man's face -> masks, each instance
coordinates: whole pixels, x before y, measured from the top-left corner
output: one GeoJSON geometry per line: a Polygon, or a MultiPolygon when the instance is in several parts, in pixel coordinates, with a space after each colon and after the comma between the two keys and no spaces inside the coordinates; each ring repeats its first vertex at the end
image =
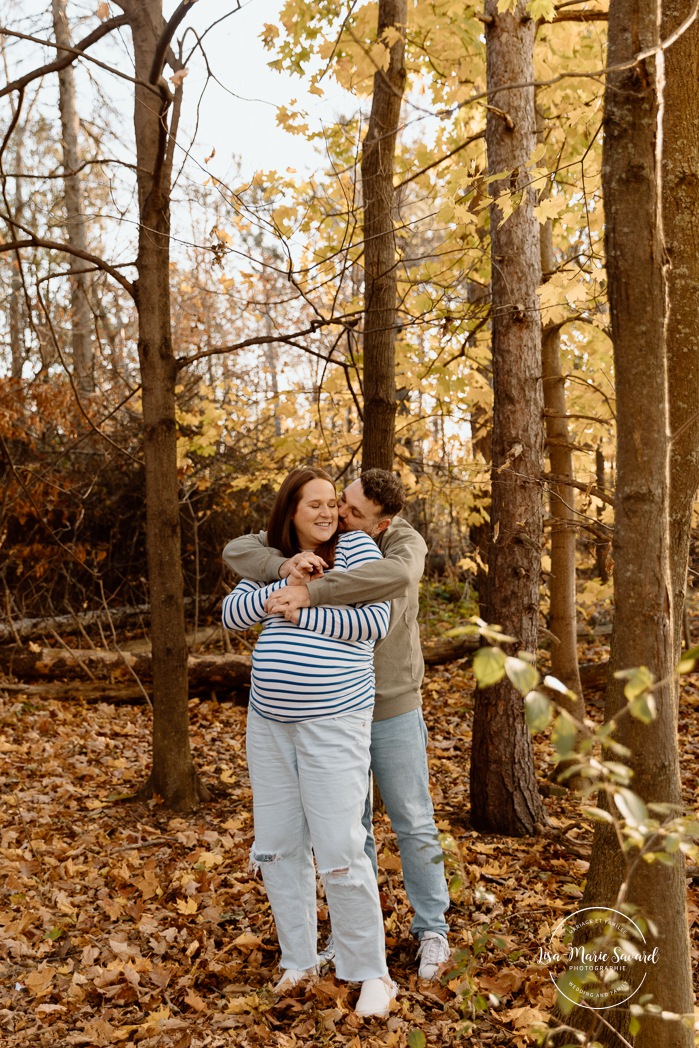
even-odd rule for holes
{"type": "Polygon", "coordinates": [[[361,530],[371,537],[375,537],[390,524],[390,520],[376,503],[364,495],[360,479],[356,480],[342,491],[338,504],[339,530],[346,532],[356,530],[361,530]]]}

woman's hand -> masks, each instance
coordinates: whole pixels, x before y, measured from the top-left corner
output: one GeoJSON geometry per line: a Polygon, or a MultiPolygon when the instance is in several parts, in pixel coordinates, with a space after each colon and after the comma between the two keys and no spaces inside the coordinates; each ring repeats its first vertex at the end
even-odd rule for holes
{"type": "Polygon", "coordinates": [[[323,559],[312,552],[302,552],[287,560],[283,563],[279,571],[280,578],[288,578],[289,585],[294,586],[303,585],[309,581],[323,576],[328,565],[323,559]]]}
{"type": "Polygon", "coordinates": [[[289,587],[280,589],[273,593],[266,601],[265,610],[270,614],[280,614],[289,621],[298,624],[299,618],[299,608],[310,607],[310,599],[306,585],[301,584],[293,588],[289,587]]]}

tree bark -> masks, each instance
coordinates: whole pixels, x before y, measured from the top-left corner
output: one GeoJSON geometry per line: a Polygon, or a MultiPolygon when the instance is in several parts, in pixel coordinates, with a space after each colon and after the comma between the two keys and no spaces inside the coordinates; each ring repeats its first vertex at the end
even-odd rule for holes
{"type": "MultiPolygon", "coordinates": [[[[78,132],[79,124],[76,106],[74,70],[71,64],[58,72],[59,88],[59,106],[61,119],[67,242],[71,247],[87,252],[87,237],[82,188],[78,172],[79,162],[78,132]]],[[[71,277],[71,339],[75,386],[79,393],[93,393],[95,388],[94,367],[91,339],[92,317],[89,301],[89,279],[85,265],[74,257],[70,262],[74,273],[71,277]]],[[[56,43],[69,48],[72,44],[66,10],[66,0],[52,0],[52,12],[56,43]]]]}
{"type": "MultiPolygon", "coordinates": [[[[678,691],[674,671],[673,587],[670,569],[668,395],[665,337],[666,305],[665,259],[656,150],[658,109],[655,60],[651,58],[607,75],[603,167],[607,262],[617,402],[617,471],[614,543],[614,587],[615,617],[612,650],[613,665],[619,668],[647,666],[656,677],[657,718],[651,728],[628,716],[621,718],[616,736],[631,751],[632,787],[646,804],[661,802],[681,806],[677,734],[678,691]]],[[[621,895],[648,920],[647,949],[658,947],[658,964],[647,965],[643,993],[652,994],[655,1004],[676,1013],[693,1012],[684,859],[679,851],[674,865],[640,862],[627,866],[634,853],[622,855],[606,824],[599,824],[594,842],[584,904],[612,906],[621,895]]],[[[634,54],[658,42],[657,8],[654,0],[616,0],[609,13],[609,66],[630,62],[634,54]]],[[[635,1042],[639,1048],[690,1048],[693,1033],[679,1023],[645,1016],[635,1042]]],[[[604,717],[611,720],[625,704],[622,681],[609,677],[604,717]]],[[[606,1017],[624,1030],[626,1014],[619,1008],[606,1017]]]]}
{"type": "Polygon", "coordinates": [[[361,166],[364,220],[364,271],[363,396],[364,407],[362,457],[362,468],[393,469],[396,413],[395,355],[397,279],[394,221],[394,156],[406,73],[404,63],[404,38],[407,22],[407,0],[379,0],[378,39],[390,28],[396,28],[401,36],[390,46],[390,63],[386,71],[378,70],[375,74],[369,127],[363,143],[361,166]]]}
{"type": "MultiPolygon", "coordinates": [[[[509,172],[508,178],[491,184],[495,203],[491,206],[493,414],[491,532],[488,562],[487,620],[517,638],[518,650],[536,651],[542,530],[543,404],[541,382],[541,337],[537,290],[541,280],[539,228],[533,213],[534,199],[528,183],[527,163],[536,143],[534,87],[503,89],[503,85],[532,83],[535,27],[521,0],[512,12],[499,13],[497,0],[486,0],[487,83],[489,98],[486,133],[489,174],[509,172]],[[509,188],[518,197],[514,211],[504,223],[496,199],[509,188]]],[[[536,834],[546,816],[535,778],[532,741],[525,722],[522,695],[506,680],[475,695],[471,775],[472,824],[479,830],[515,835],[536,834]]]]}
{"type": "MultiPolygon", "coordinates": [[[[695,59],[699,48],[699,26],[696,21],[666,53],[666,70],[663,166],[663,215],[670,270],[668,276],[671,307],[666,329],[671,433],[670,518],[671,548],[670,552],[673,592],[675,660],[680,656],[693,506],[699,484],[699,308],[699,213],[696,206],[699,189],[699,94],[695,59]]],[[[663,0],[661,37],[666,38],[680,25],[691,9],[690,0],[663,0]]]]}
{"type": "Polygon", "coordinates": [[[194,769],[189,742],[188,693],[176,449],[175,389],[177,370],[172,346],[169,277],[170,191],[169,169],[166,163],[167,124],[166,118],[171,96],[161,73],[166,51],[161,0],[119,0],[132,30],[136,75],[134,116],[138,174],[139,221],[136,292],[139,318],[138,354],[141,367],[147,516],[148,556],[154,681],[152,770],[143,791],[144,796],[158,795],[172,808],[186,811],[207,795],[194,769]]]}
{"type": "MultiPolygon", "coordinates": [[[[577,697],[578,702],[564,700],[565,707],[579,720],[583,719],[585,711],[578,663],[576,593],[576,530],[575,489],[564,482],[550,482],[551,545],[550,630],[556,639],[551,646],[551,673],[566,685],[577,697]]],[[[547,447],[551,473],[564,478],[574,479],[572,447],[568,428],[565,383],[560,354],[560,328],[556,327],[542,334],[542,371],[547,447]]],[[[541,228],[541,256],[543,273],[550,274],[554,271],[554,258],[551,220],[541,228]]]]}

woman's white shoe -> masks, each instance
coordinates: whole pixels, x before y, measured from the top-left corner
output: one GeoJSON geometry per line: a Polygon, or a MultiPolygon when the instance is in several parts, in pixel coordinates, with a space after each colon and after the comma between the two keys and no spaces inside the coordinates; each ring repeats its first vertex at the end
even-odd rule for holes
{"type": "Polygon", "coordinates": [[[397,996],[398,988],[388,975],[384,977],[365,980],[362,984],[360,996],[355,1009],[356,1014],[362,1017],[385,1017],[389,1015],[391,1001],[397,996]]]}
{"type": "Polygon", "coordinates": [[[293,988],[303,981],[317,974],[317,967],[312,967],[306,970],[302,970],[290,968],[284,970],[281,978],[274,988],[275,993],[283,993],[293,988]]]}

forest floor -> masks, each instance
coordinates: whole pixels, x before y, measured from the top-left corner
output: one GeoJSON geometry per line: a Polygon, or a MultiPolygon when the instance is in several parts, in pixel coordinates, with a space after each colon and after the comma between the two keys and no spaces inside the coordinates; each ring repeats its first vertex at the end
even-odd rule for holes
{"type": "MultiPolygon", "coordinates": [[[[74,701],[61,703],[0,693],[0,738],[3,802],[0,818],[0,964],[0,1042],[3,1048],[126,1045],[196,1048],[203,1046],[342,1046],[346,1048],[528,1045],[554,1008],[555,990],[549,969],[538,961],[556,923],[579,908],[593,833],[575,798],[546,788],[551,752],[546,738],[535,739],[536,760],[551,825],[543,836],[521,839],[476,834],[469,827],[469,766],[473,681],[469,659],[428,670],[424,690],[426,719],[430,730],[430,767],[438,825],[443,834],[453,901],[449,917],[454,958],[439,981],[420,984],[395,839],[385,817],[377,816],[376,828],[389,966],[401,992],[387,1021],[360,1020],[352,1012],[359,988],[338,982],[330,972],[292,996],[278,998],[270,989],[277,977],[278,948],[265,891],[247,868],[252,836],[251,799],[244,754],[245,710],[230,703],[191,702],[192,742],[197,765],[215,798],[191,816],[174,815],[157,803],[139,804],[126,799],[145,779],[150,748],[150,717],[147,707],[82,704],[78,684],[74,701]]],[[[685,799],[689,808],[699,808],[699,691],[693,674],[683,686],[681,722],[685,799]]],[[[689,898],[694,963],[699,959],[699,887],[690,881],[689,898]]],[[[593,642],[580,655],[584,662],[607,657],[593,642]]],[[[327,931],[327,913],[321,901],[321,936],[327,931]]]]}

